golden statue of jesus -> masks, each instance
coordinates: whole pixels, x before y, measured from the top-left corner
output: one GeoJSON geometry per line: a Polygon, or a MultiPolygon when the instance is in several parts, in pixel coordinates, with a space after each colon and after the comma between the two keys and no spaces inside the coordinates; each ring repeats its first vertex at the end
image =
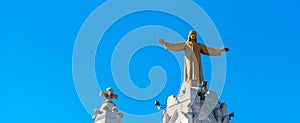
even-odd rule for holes
{"type": "Polygon", "coordinates": [[[187,82],[194,80],[202,82],[204,82],[204,79],[202,69],[201,59],[200,54],[203,54],[213,56],[217,56],[221,55],[222,52],[229,51],[229,48],[226,47],[222,48],[213,48],[209,47],[197,42],[196,32],[192,30],[193,31],[190,31],[188,38],[188,40],[184,42],[170,43],[164,41],[164,39],[159,38],[159,42],[164,45],[165,48],[169,50],[178,51],[185,51],[184,64],[184,81],[187,82]]]}

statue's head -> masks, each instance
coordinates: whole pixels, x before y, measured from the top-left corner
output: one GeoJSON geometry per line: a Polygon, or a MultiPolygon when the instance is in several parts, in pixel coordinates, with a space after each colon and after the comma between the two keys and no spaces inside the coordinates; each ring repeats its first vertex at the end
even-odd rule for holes
{"type": "Polygon", "coordinates": [[[189,32],[188,41],[193,42],[197,42],[196,31],[192,30],[189,32]]]}
{"type": "Polygon", "coordinates": [[[113,89],[109,87],[109,88],[106,89],[108,95],[112,95],[113,93],[113,89]]]}

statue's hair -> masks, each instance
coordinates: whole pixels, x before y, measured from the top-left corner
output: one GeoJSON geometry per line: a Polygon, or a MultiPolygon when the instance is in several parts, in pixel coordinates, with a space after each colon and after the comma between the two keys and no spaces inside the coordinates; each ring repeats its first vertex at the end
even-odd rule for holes
{"type": "Polygon", "coordinates": [[[197,35],[195,30],[191,30],[189,33],[188,37],[188,41],[191,41],[190,37],[193,32],[195,35],[195,41],[197,44],[197,35]]]}

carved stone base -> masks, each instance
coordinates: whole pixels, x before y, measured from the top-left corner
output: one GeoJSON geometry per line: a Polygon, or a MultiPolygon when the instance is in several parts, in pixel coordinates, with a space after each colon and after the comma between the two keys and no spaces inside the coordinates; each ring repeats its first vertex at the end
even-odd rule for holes
{"type": "MultiPolygon", "coordinates": [[[[220,104],[217,96],[215,92],[211,91],[206,92],[205,95],[205,100],[201,100],[197,93],[203,91],[203,89],[199,83],[199,87],[188,87],[192,85],[187,82],[185,86],[183,83],[182,90],[182,94],[181,92],[177,98],[173,95],[169,96],[167,102],[167,108],[164,110],[163,115],[163,123],[228,123],[227,114],[227,107],[225,103],[220,104]]],[[[193,81],[195,82],[191,82],[189,83],[194,83],[198,81],[193,81]]]]}

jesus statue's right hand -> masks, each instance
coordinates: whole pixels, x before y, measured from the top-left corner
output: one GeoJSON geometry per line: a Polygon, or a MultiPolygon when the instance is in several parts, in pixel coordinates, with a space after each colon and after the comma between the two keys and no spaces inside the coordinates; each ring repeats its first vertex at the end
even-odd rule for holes
{"type": "Polygon", "coordinates": [[[160,38],[159,39],[159,43],[163,44],[164,46],[165,43],[164,39],[160,38]]]}
{"type": "Polygon", "coordinates": [[[228,47],[224,47],[223,49],[222,47],[222,51],[228,52],[229,50],[229,48],[228,47]]]}

